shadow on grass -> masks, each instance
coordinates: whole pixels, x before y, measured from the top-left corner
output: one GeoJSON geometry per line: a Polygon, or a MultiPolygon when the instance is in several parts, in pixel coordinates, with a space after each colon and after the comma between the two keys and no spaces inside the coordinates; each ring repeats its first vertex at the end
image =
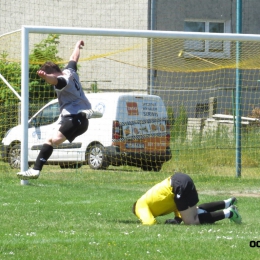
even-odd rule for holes
{"type": "Polygon", "coordinates": [[[137,220],[121,220],[116,219],[109,221],[115,223],[128,224],[139,224],[141,223],[137,220]]]}
{"type": "Polygon", "coordinates": [[[118,172],[122,171],[127,172],[143,172],[143,171],[137,168],[136,169],[122,168],[109,168],[104,171],[113,171],[118,172]]]}

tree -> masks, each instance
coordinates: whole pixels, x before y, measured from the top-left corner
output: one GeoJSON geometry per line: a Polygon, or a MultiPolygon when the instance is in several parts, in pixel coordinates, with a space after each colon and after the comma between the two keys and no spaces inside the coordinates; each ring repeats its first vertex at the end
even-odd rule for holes
{"type": "MultiPolygon", "coordinates": [[[[49,34],[46,39],[44,39],[39,43],[34,45],[34,48],[31,53],[29,57],[30,64],[29,67],[29,100],[38,99],[45,103],[51,99],[56,97],[55,93],[50,85],[46,84],[45,81],[38,77],[37,73],[36,73],[40,66],[42,64],[46,61],[60,62],[62,59],[58,55],[59,35],[55,34],[49,34]]],[[[20,62],[8,61],[8,53],[4,51],[0,56],[0,73],[19,94],[21,94],[21,66],[20,62]]],[[[1,79],[0,82],[0,104],[5,104],[16,103],[20,100],[16,99],[11,99],[10,96],[11,91],[5,84],[1,79]]]]}
{"type": "Polygon", "coordinates": [[[33,50],[29,57],[30,63],[29,73],[30,77],[29,87],[30,99],[38,99],[46,101],[46,102],[56,97],[54,90],[53,92],[53,87],[48,84],[46,84],[44,80],[38,77],[36,72],[43,63],[47,61],[51,61],[57,63],[62,60],[58,55],[58,50],[57,46],[59,43],[59,35],[55,34],[50,34],[47,38],[43,40],[39,43],[35,45],[33,50]]]}
{"type": "MultiPolygon", "coordinates": [[[[21,77],[21,72],[20,63],[14,62],[10,62],[7,60],[8,56],[8,53],[4,51],[0,56],[0,73],[9,83],[18,93],[20,93],[21,77]]],[[[1,79],[0,81],[0,104],[8,104],[15,103],[16,99],[14,99],[10,98],[10,93],[11,91],[1,79]]]]}

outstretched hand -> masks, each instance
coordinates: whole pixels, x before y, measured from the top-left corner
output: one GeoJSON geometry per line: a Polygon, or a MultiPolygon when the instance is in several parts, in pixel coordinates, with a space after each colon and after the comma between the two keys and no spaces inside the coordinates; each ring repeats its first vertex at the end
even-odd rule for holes
{"type": "Polygon", "coordinates": [[[165,222],[165,224],[178,224],[176,225],[181,224],[182,220],[181,218],[177,217],[173,218],[175,219],[167,219],[165,222]]]}
{"type": "Polygon", "coordinates": [[[42,70],[38,70],[37,73],[39,77],[43,79],[48,83],[52,85],[56,85],[58,83],[57,76],[53,74],[48,74],[44,71],[42,70]]]}
{"type": "Polygon", "coordinates": [[[44,79],[46,78],[47,73],[46,72],[42,70],[38,70],[37,72],[38,76],[44,79]]]}

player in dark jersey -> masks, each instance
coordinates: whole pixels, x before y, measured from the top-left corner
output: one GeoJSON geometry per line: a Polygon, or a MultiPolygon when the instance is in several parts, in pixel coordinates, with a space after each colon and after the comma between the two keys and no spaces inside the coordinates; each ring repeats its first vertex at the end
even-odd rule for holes
{"type": "Polygon", "coordinates": [[[226,200],[219,201],[201,204],[197,206],[199,200],[197,191],[192,179],[187,174],[179,173],[175,173],[175,174],[152,187],[140,198],[133,204],[133,212],[140,220],[145,225],[151,225],[156,224],[156,217],[172,213],[174,213],[175,218],[166,220],[165,224],[179,224],[183,221],[186,225],[194,225],[212,223],[227,218],[236,223],[241,223],[242,219],[237,210],[236,204],[237,200],[236,198],[230,198],[226,200]]]}
{"type": "Polygon", "coordinates": [[[81,40],[76,43],[76,44],[67,66],[62,71],[56,63],[48,62],[43,64],[37,74],[48,83],[54,86],[54,90],[56,91],[60,107],[61,119],[57,131],[50,137],[46,141],[43,145],[37,158],[34,167],[22,172],[18,172],[17,175],[21,180],[34,179],[38,178],[43,167],[53,152],[53,146],[61,144],[67,139],[70,143],[78,136],[84,133],[88,128],[88,119],[92,117],[93,112],[91,105],[84,93],[77,72],[77,65],[80,55],[80,50],[85,43],[81,40]]]}

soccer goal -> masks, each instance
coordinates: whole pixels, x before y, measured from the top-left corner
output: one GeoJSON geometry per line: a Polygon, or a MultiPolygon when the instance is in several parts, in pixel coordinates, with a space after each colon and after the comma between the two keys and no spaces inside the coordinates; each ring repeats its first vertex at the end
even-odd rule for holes
{"type": "MultiPolygon", "coordinates": [[[[260,115],[259,60],[260,35],[200,33],[138,30],[96,29],[92,28],[75,28],[23,26],[21,32],[22,67],[21,102],[22,111],[21,120],[22,129],[21,148],[21,170],[25,170],[28,166],[28,114],[30,102],[40,103],[44,99],[45,104],[54,97],[47,90],[33,94],[32,82],[36,79],[32,72],[32,66],[37,66],[45,62],[47,58],[55,58],[55,62],[63,65],[67,62],[75,42],[79,39],[84,40],[85,46],[81,53],[79,65],[79,72],[84,89],[88,93],[94,92],[103,93],[124,93],[157,95],[162,99],[168,113],[167,128],[171,160],[165,164],[165,168],[180,170],[190,173],[200,172],[240,176],[242,167],[253,167],[259,164],[259,123],[260,115]],[[226,166],[231,170],[223,172],[222,166],[226,166]],[[242,153],[247,160],[242,163],[242,153]]],[[[138,141],[143,136],[137,136],[141,132],[148,138],[154,139],[158,126],[154,126],[154,134],[145,133],[145,127],[151,126],[138,122],[139,128],[132,125],[130,131],[138,141]]],[[[129,145],[127,150],[133,152],[140,151],[153,142],[145,141],[144,146],[137,145],[137,141],[133,141],[134,145],[129,145]]],[[[85,161],[85,155],[79,155],[79,162],[85,161]]],[[[143,167],[142,169],[154,170],[156,168],[143,167]]],[[[124,146],[128,145],[126,136],[124,146]]],[[[57,157],[64,156],[61,152],[57,157]]],[[[150,147],[151,151],[157,147],[150,147]]],[[[151,107],[146,109],[152,111],[151,107]]]]}

